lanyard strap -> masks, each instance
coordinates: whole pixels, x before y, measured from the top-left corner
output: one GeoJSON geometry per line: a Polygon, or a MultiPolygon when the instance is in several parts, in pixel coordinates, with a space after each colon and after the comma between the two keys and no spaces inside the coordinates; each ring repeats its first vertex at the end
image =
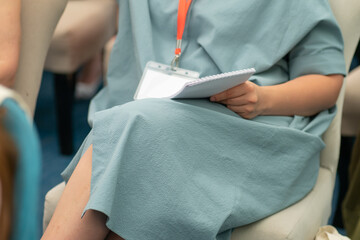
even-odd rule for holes
{"type": "Polygon", "coordinates": [[[186,22],[186,17],[190,6],[192,2],[192,0],[179,0],[178,10],[177,27],[177,39],[175,52],[175,56],[171,64],[171,65],[174,69],[175,65],[177,67],[179,63],[179,59],[181,54],[181,46],[182,38],[186,22]]]}

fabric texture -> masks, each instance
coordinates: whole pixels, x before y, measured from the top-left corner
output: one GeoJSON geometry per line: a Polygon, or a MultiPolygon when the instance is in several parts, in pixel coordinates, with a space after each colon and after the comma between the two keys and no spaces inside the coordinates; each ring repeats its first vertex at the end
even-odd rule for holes
{"type": "MultiPolygon", "coordinates": [[[[95,209],[108,215],[107,227],[126,239],[230,239],[232,229],[264,218],[302,199],[313,188],[319,169],[319,153],[324,146],[321,137],[334,116],[335,108],[324,111],[312,117],[300,117],[261,116],[251,120],[243,119],[220,104],[212,103],[207,100],[176,100],[152,99],[131,101],[145,65],[150,60],[167,64],[171,62],[175,48],[177,1],[164,3],[158,0],[150,1],[120,1],[119,30],[111,57],[108,73],[108,85],[95,97],[90,106],[89,121],[93,128],[75,157],[63,174],[65,181],[69,178],[79,159],[89,145],[93,143],[93,163],[90,199],[85,209],[95,209]]],[[[254,83],[265,86],[279,84],[305,74],[345,74],[342,38],[327,1],[244,1],[228,0],[226,4],[195,0],[191,7],[184,33],[180,67],[200,72],[204,76],[246,68],[253,67],[258,71],[251,79],[254,83]]]]}
{"type": "Polygon", "coordinates": [[[36,131],[23,110],[19,106],[13,99],[7,98],[0,104],[7,110],[4,122],[6,128],[14,140],[19,154],[15,179],[14,202],[15,210],[11,239],[15,240],[26,239],[32,240],[39,239],[38,222],[33,219],[37,219],[39,202],[40,186],[40,177],[41,161],[39,140],[36,131]]]}

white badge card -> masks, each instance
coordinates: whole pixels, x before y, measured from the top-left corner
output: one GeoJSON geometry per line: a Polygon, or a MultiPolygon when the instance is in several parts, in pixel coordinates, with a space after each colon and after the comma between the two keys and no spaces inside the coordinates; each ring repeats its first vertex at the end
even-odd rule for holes
{"type": "Polygon", "coordinates": [[[170,98],[182,88],[186,83],[191,82],[199,78],[199,73],[197,72],[179,68],[172,69],[171,66],[166,65],[154,62],[148,62],[145,68],[141,79],[133,99],[138,100],[148,98],[170,98]]]}

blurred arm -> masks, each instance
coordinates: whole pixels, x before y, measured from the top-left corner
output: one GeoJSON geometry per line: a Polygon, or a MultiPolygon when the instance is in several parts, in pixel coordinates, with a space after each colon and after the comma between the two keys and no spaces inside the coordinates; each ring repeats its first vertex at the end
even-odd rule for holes
{"type": "Polygon", "coordinates": [[[21,25],[20,24],[20,7],[21,5],[20,0],[0,0],[0,84],[10,87],[14,85],[14,79],[18,63],[20,48],[21,25]]]}

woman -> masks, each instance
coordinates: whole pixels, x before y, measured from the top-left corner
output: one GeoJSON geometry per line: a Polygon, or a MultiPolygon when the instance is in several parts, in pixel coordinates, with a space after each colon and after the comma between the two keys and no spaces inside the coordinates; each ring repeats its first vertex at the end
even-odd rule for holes
{"type": "Polygon", "coordinates": [[[120,1],[119,30],[111,58],[108,74],[109,85],[101,91],[91,103],[89,118],[93,128],[77,155],[63,174],[68,182],[54,215],[44,235],[44,239],[172,239],[229,239],[233,228],[253,222],[272,214],[298,201],[310,191],[316,181],[319,164],[319,154],[324,145],[320,137],[326,129],[334,115],[334,107],[345,72],[341,34],[326,0],[316,1],[241,1],[231,0],[224,3],[199,0],[192,2],[187,18],[183,39],[180,67],[200,72],[202,76],[246,68],[255,67],[257,71],[250,81],[207,99],[195,100],[180,100],[148,99],[131,102],[146,62],[153,61],[169,64],[173,58],[173,50],[176,37],[178,1],[166,2],[154,0],[150,1],[120,1]]]}

